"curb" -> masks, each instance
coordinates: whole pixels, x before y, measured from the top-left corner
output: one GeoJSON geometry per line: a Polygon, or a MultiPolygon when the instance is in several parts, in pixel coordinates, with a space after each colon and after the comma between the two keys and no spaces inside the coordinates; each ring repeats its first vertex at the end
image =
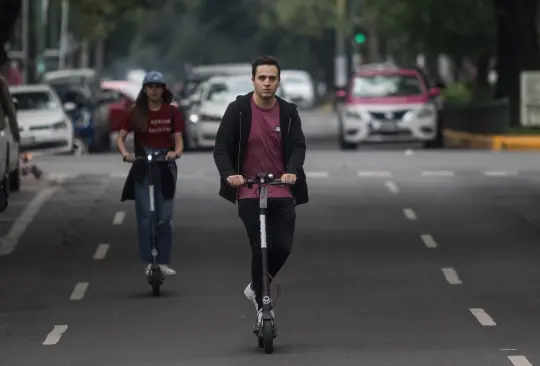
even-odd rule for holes
{"type": "Polygon", "coordinates": [[[483,149],[499,151],[506,150],[540,150],[540,136],[532,135],[513,136],[495,135],[488,135],[468,133],[445,129],[443,132],[445,146],[450,147],[455,147],[475,149],[483,149]]]}

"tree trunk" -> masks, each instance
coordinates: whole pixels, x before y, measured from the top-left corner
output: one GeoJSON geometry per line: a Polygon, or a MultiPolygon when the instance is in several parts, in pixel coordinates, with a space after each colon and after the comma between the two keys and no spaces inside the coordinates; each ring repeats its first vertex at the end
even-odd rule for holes
{"type": "Polygon", "coordinates": [[[476,82],[477,86],[483,89],[487,89],[489,86],[488,76],[489,72],[489,63],[490,59],[488,55],[482,54],[477,57],[476,62],[476,82]]]}
{"type": "Polygon", "coordinates": [[[540,70],[540,54],[536,24],[539,0],[518,1],[494,0],[494,4],[497,14],[498,39],[497,50],[497,63],[498,79],[495,96],[499,98],[508,97],[510,102],[511,126],[520,126],[520,72],[526,70],[540,70]]]}
{"type": "Polygon", "coordinates": [[[7,55],[4,48],[10,37],[16,23],[19,17],[20,17],[22,2],[21,0],[2,0],[2,4],[0,8],[0,67],[8,60],[7,55]]]}

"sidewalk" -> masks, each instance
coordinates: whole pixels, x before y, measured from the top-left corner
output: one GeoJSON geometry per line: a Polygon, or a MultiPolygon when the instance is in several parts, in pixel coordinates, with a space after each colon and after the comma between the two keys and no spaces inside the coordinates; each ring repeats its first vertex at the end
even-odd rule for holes
{"type": "Polygon", "coordinates": [[[540,150],[540,136],[534,135],[509,136],[499,135],[486,135],[461,132],[446,129],[443,133],[445,145],[447,147],[453,147],[477,149],[485,149],[501,151],[502,150],[540,150]]]}

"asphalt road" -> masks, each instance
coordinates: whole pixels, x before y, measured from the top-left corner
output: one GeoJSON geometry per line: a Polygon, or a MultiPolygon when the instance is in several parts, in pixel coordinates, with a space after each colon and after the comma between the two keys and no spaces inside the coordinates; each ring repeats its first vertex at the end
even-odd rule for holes
{"type": "Polygon", "coordinates": [[[251,304],[242,295],[249,278],[249,248],[234,206],[217,196],[218,182],[210,153],[186,154],[179,163],[180,174],[174,224],[175,244],[173,265],[179,275],[165,280],[162,297],[153,299],[137,259],[133,202],[119,202],[126,167],[115,154],[83,157],[42,157],[37,160],[53,181],[24,181],[25,192],[12,195],[13,206],[1,214],[0,275],[0,356],[5,366],[81,366],[264,365],[475,366],[540,365],[540,245],[540,193],[540,153],[495,153],[464,151],[364,151],[362,152],[310,151],[306,164],[312,202],[297,208],[298,225],[294,252],[277,280],[283,288],[275,311],[280,331],[273,355],[266,355],[256,348],[256,340],[250,331],[255,315],[251,304]]]}

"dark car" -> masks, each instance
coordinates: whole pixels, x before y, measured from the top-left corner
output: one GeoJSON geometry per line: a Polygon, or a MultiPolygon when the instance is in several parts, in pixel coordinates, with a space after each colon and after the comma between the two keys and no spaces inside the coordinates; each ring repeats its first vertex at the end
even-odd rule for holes
{"type": "Polygon", "coordinates": [[[45,73],[42,78],[44,83],[49,84],[58,94],[64,105],[71,103],[74,107],[65,110],[71,118],[74,126],[76,135],[88,146],[89,151],[95,152],[106,151],[110,150],[110,129],[108,121],[108,108],[101,94],[100,82],[94,70],[92,69],[70,69],[49,72],[45,73]]]}

